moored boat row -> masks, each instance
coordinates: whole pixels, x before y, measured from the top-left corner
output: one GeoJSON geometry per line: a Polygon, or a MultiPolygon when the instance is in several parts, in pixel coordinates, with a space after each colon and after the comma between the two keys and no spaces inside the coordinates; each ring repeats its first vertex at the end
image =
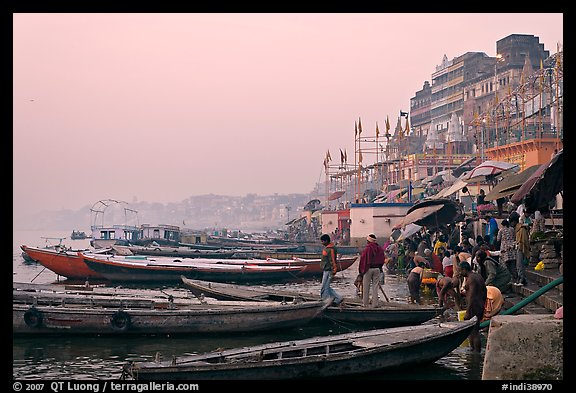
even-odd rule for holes
{"type": "Polygon", "coordinates": [[[37,289],[32,285],[20,285],[15,282],[13,290],[13,335],[64,334],[90,334],[107,335],[218,333],[237,333],[270,330],[294,327],[307,323],[319,315],[329,303],[325,301],[290,303],[282,302],[219,302],[192,297],[180,296],[175,292],[168,295],[158,291],[124,290],[112,292],[90,291],[82,288],[72,292],[64,289],[47,290],[41,286],[37,289]]]}
{"type": "MultiPolygon", "coordinates": [[[[274,259],[248,259],[202,258],[157,257],[141,255],[114,255],[106,254],[104,250],[97,252],[89,251],[75,252],[63,249],[56,250],[33,247],[22,245],[21,250],[47,268],[59,275],[67,278],[85,280],[92,279],[127,282],[158,282],[162,281],[179,282],[181,275],[191,278],[225,282],[270,281],[280,281],[298,279],[304,277],[321,276],[320,259],[288,259],[284,260],[274,259]]],[[[338,270],[343,271],[350,267],[356,260],[356,256],[340,256],[338,270]]]]}

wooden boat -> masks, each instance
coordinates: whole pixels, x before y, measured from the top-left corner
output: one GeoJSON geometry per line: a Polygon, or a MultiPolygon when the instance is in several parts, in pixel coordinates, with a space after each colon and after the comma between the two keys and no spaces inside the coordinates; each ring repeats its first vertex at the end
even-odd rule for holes
{"type": "MultiPolygon", "coordinates": [[[[270,258],[266,258],[266,263],[259,262],[260,265],[283,265],[292,266],[296,265],[307,266],[300,274],[302,276],[317,276],[321,277],[323,272],[320,258],[304,258],[294,257],[291,259],[284,259],[270,258]]],[[[340,255],[337,260],[337,272],[346,270],[354,264],[358,257],[357,255],[349,256],[342,256],[340,255]]]]}
{"type": "MultiPolygon", "coordinates": [[[[375,308],[364,308],[361,302],[346,298],[343,307],[333,306],[326,307],[321,317],[333,321],[357,324],[363,324],[381,327],[389,327],[421,324],[441,314],[441,309],[432,305],[419,305],[396,302],[386,302],[375,308]]],[[[252,286],[202,281],[181,277],[183,284],[196,296],[212,297],[219,300],[236,301],[240,300],[247,301],[282,301],[286,302],[303,301],[319,301],[321,296],[314,294],[298,293],[252,286]]]]}
{"type": "Polygon", "coordinates": [[[124,365],[122,375],[124,379],[147,380],[168,380],[249,379],[253,380],[294,379],[337,377],[387,371],[401,367],[413,367],[418,365],[432,363],[453,351],[467,338],[477,320],[475,316],[472,320],[371,330],[328,336],[321,336],[298,340],[227,349],[219,349],[205,353],[178,357],[167,361],[133,362],[124,365]]]}
{"type": "Polygon", "coordinates": [[[171,281],[180,282],[182,275],[189,278],[220,282],[272,282],[299,279],[298,274],[306,267],[297,265],[293,266],[265,266],[247,261],[230,263],[230,260],[202,259],[183,259],[163,257],[131,256],[91,255],[79,253],[88,267],[111,281],[134,282],[162,282],[171,281]]]}
{"type": "Polygon", "coordinates": [[[62,247],[56,248],[46,248],[30,247],[22,244],[19,248],[31,258],[50,270],[61,276],[71,279],[79,279],[83,280],[92,279],[104,280],[105,278],[97,272],[89,268],[84,262],[82,258],[78,256],[78,250],[72,251],[66,250],[62,247]]]}
{"type": "Polygon", "coordinates": [[[307,323],[319,315],[328,303],[324,301],[294,303],[222,302],[191,298],[174,301],[174,297],[151,295],[139,290],[125,291],[118,294],[77,293],[32,291],[13,289],[13,334],[22,335],[57,334],[177,334],[204,333],[231,333],[250,332],[295,327],[307,323]]]}
{"type": "Polygon", "coordinates": [[[232,250],[206,250],[192,249],[188,247],[149,246],[133,246],[135,245],[128,246],[114,245],[114,249],[121,249],[126,250],[130,253],[123,254],[141,255],[160,256],[164,256],[184,258],[215,258],[222,259],[231,258],[236,252],[232,250]]]}

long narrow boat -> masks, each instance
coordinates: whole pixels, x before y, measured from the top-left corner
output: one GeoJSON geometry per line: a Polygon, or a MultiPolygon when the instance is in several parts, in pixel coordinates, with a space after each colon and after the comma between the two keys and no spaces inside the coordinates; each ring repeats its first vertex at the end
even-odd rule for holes
{"type": "Polygon", "coordinates": [[[124,291],[120,294],[93,294],[33,291],[29,288],[24,291],[13,288],[13,334],[19,335],[58,334],[119,334],[123,335],[154,334],[227,333],[251,332],[296,327],[309,322],[320,314],[328,303],[324,301],[295,303],[273,302],[268,303],[248,302],[221,302],[192,298],[175,300],[169,296],[154,296],[142,291],[124,291]]]}
{"type": "Polygon", "coordinates": [[[57,249],[33,247],[22,245],[19,248],[31,258],[50,270],[59,275],[71,279],[79,279],[83,280],[92,279],[104,280],[105,278],[97,272],[91,269],[85,264],[83,259],[78,255],[78,251],[66,251],[61,248],[57,249]]]}
{"type": "MultiPolygon", "coordinates": [[[[230,258],[235,252],[226,253],[210,251],[199,254],[194,257],[189,257],[184,254],[180,255],[176,254],[172,255],[168,252],[163,254],[161,250],[156,254],[144,252],[133,252],[133,247],[119,246],[116,245],[112,247],[116,251],[127,250],[130,254],[121,253],[118,256],[126,256],[131,260],[141,260],[145,259],[162,264],[176,262],[181,263],[191,263],[195,264],[202,263],[212,263],[242,265],[277,266],[301,266],[307,268],[301,270],[298,274],[305,277],[316,276],[321,277],[322,273],[320,258],[299,258],[295,257],[288,259],[267,258],[263,259],[247,258],[230,258]],[[189,259],[196,259],[196,261],[189,261],[189,259]],[[211,257],[205,255],[212,253],[211,257]],[[145,258],[138,258],[141,256],[145,256],[145,258]],[[134,257],[130,253],[136,255],[134,257]]],[[[337,271],[343,271],[349,268],[357,260],[358,256],[354,255],[345,256],[339,255],[337,261],[337,271]]],[[[199,250],[192,250],[193,253],[199,250]]]]}
{"type": "Polygon", "coordinates": [[[228,349],[193,355],[184,356],[166,361],[132,362],[123,366],[123,375],[124,379],[147,380],[170,380],[241,379],[263,380],[274,379],[296,379],[338,377],[386,371],[400,367],[411,367],[423,364],[432,363],[453,351],[466,339],[476,322],[475,316],[471,320],[371,330],[328,336],[322,336],[299,340],[228,349]]]}
{"type": "MultiPolygon", "coordinates": [[[[282,259],[267,257],[264,262],[258,262],[259,265],[283,265],[292,266],[296,265],[307,266],[300,274],[302,276],[316,276],[321,277],[323,272],[320,258],[304,258],[294,257],[291,259],[282,259]]],[[[357,255],[349,256],[345,256],[339,255],[337,261],[337,272],[346,270],[354,264],[358,257],[357,255]]]]}
{"type": "Polygon", "coordinates": [[[263,266],[249,261],[231,263],[227,260],[203,259],[172,259],[167,257],[125,256],[97,255],[79,253],[88,267],[111,281],[132,282],[180,282],[182,275],[186,277],[211,281],[224,282],[273,282],[300,279],[298,275],[306,266],[297,265],[263,266]]]}
{"type": "MultiPolygon", "coordinates": [[[[339,322],[371,325],[375,327],[390,327],[421,324],[441,314],[441,309],[433,305],[419,305],[396,302],[386,302],[375,308],[364,308],[361,302],[351,299],[346,299],[342,307],[330,306],[322,313],[322,318],[339,322]]],[[[292,292],[253,286],[195,280],[185,277],[181,277],[183,284],[196,296],[203,296],[225,301],[281,301],[285,302],[306,301],[319,301],[321,296],[314,294],[292,292]]]]}
{"type": "Polygon", "coordinates": [[[230,258],[235,254],[235,250],[225,250],[221,249],[215,250],[206,250],[194,249],[187,247],[152,246],[133,246],[135,245],[128,246],[114,245],[113,248],[120,250],[125,250],[125,256],[129,253],[136,255],[164,256],[184,258],[214,258],[223,259],[230,258]]]}

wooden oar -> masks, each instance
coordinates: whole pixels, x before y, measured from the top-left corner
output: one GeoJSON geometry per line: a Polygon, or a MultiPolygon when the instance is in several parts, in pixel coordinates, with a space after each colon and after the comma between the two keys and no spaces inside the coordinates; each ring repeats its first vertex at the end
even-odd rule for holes
{"type": "Polygon", "coordinates": [[[390,301],[383,289],[380,283],[378,283],[378,286],[380,290],[384,296],[387,302],[391,302],[390,301]]]}

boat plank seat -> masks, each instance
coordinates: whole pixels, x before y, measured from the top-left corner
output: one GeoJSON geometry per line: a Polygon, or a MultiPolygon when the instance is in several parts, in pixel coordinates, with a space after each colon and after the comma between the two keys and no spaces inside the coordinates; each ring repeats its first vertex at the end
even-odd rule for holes
{"type": "Polygon", "coordinates": [[[156,307],[157,302],[151,299],[133,298],[126,298],[118,297],[114,298],[108,297],[103,298],[83,295],[77,296],[66,294],[44,294],[39,296],[32,293],[13,293],[13,303],[33,304],[35,305],[64,306],[71,305],[80,306],[78,305],[93,307],[118,307],[141,308],[151,309],[156,307]]]}

